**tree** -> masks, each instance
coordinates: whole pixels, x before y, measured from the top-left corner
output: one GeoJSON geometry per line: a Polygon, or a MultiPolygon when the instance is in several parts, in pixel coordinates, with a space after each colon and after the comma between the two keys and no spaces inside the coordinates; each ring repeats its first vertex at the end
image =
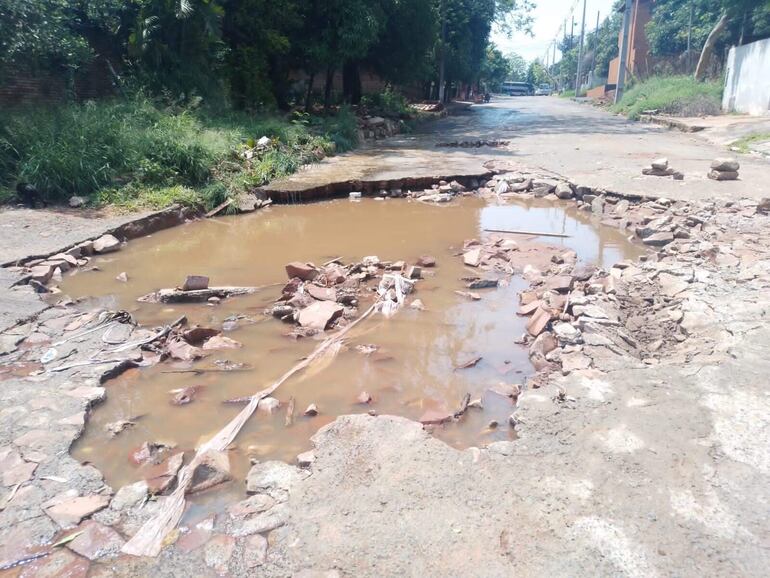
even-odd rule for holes
{"type": "Polygon", "coordinates": [[[549,75],[540,59],[535,59],[528,67],[526,77],[526,81],[534,86],[545,83],[548,83],[550,79],[549,75]]]}
{"type": "Polygon", "coordinates": [[[510,74],[510,61],[504,57],[502,53],[491,45],[488,45],[486,53],[486,58],[483,64],[481,74],[481,79],[487,91],[500,92],[503,82],[507,80],[510,74]]]}
{"type": "Polygon", "coordinates": [[[718,38],[731,22],[734,22],[742,15],[745,21],[749,12],[753,13],[757,9],[767,9],[770,4],[770,0],[766,0],[760,4],[755,0],[722,0],[722,9],[718,20],[706,38],[695,71],[694,75],[697,80],[703,80],[706,75],[706,68],[713,53],[718,38]]]}
{"type": "Polygon", "coordinates": [[[517,81],[524,81],[527,73],[527,64],[523,57],[513,51],[507,57],[509,64],[510,74],[509,72],[508,80],[517,81]]]}
{"type": "Polygon", "coordinates": [[[302,15],[299,3],[293,0],[283,0],[280,4],[270,0],[227,0],[224,5],[225,13],[223,28],[223,38],[228,47],[227,68],[231,98],[238,108],[251,108],[277,105],[282,108],[287,107],[288,89],[288,72],[291,66],[291,53],[293,45],[302,23],[302,15]]]}

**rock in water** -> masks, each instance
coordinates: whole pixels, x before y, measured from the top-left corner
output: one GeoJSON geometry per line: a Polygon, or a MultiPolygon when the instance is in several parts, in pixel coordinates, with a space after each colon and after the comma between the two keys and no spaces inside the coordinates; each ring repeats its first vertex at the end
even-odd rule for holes
{"type": "Polygon", "coordinates": [[[97,253],[102,254],[116,251],[120,249],[120,241],[112,235],[106,234],[95,240],[93,244],[93,250],[97,253]]]}
{"type": "Polygon", "coordinates": [[[209,288],[209,277],[200,275],[188,275],[185,280],[182,286],[182,291],[204,290],[209,288]]]}
{"type": "Polygon", "coordinates": [[[331,323],[342,315],[344,309],[342,305],[328,301],[318,301],[301,310],[298,317],[299,324],[303,327],[307,327],[321,330],[325,330],[331,323]]]}
{"type": "Polygon", "coordinates": [[[289,279],[296,277],[304,281],[312,281],[319,273],[317,269],[309,263],[292,262],[284,266],[289,279]]]}

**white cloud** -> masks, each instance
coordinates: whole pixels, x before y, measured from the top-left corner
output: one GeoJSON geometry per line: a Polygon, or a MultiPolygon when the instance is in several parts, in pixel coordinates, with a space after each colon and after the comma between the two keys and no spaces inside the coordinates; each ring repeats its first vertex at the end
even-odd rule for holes
{"type": "MultiPolygon", "coordinates": [[[[543,57],[566,18],[568,31],[571,24],[571,16],[570,11],[574,6],[574,14],[575,22],[574,33],[577,39],[580,34],[583,4],[582,0],[540,0],[533,12],[534,21],[532,38],[520,32],[513,32],[509,37],[497,30],[492,32],[492,42],[505,54],[512,52],[518,53],[528,61],[543,57]]],[[[586,0],[586,33],[594,29],[596,25],[596,16],[599,11],[602,22],[610,13],[615,0],[586,0]]],[[[557,61],[560,55],[557,49],[557,61]]]]}

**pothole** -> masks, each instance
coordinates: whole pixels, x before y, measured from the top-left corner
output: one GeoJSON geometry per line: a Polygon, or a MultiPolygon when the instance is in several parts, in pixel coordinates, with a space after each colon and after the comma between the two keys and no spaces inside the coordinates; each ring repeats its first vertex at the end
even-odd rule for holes
{"type": "Polygon", "coordinates": [[[457,411],[468,394],[484,407],[471,407],[459,421],[430,426],[436,436],[458,448],[514,438],[515,430],[507,423],[514,406],[507,394],[535,372],[525,347],[516,344],[530,319],[521,315],[519,294],[528,287],[527,266],[544,269],[573,253],[581,262],[605,267],[643,252],[618,229],[599,226],[589,214],[549,199],[487,200],[469,196],[445,204],[389,199],[338,200],[307,205],[277,206],[251,215],[198,222],[133,241],[123,251],[91,260],[99,269],[68,275],[60,288],[71,297],[93,297],[115,309],[126,309],[145,327],[160,326],[185,315],[189,324],[216,328],[243,347],[212,351],[202,360],[188,363],[166,361],[150,367],[130,369],[107,384],[107,400],[92,412],[85,434],[74,447],[73,456],[96,465],[115,488],[145,476],[129,457],[146,442],[162,443],[190,453],[241,410],[224,401],[253,394],[273,382],[318,345],[318,338],[291,339],[292,326],[265,314],[276,302],[286,281],[285,264],[294,261],[354,263],[368,255],[412,265],[425,255],[435,258],[436,267],[424,267],[412,298],[423,302],[424,310],[405,307],[389,320],[376,315],[360,325],[334,359],[286,382],[273,394],[281,405],[273,412],[260,412],[246,424],[230,452],[233,477],[243,480],[253,459],[295,462],[298,455],[311,448],[309,438],[322,426],[347,413],[394,414],[425,422],[457,411]],[[223,300],[218,305],[137,303],[137,297],[164,287],[174,287],[189,274],[207,274],[214,285],[266,287],[255,293],[223,300]],[[465,264],[462,254],[472,248],[471,239],[481,240],[490,260],[481,268],[465,264]],[[496,262],[494,239],[516,239],[515,258],[507,265],[496,262]],[[194,402],[177,405],[170,403],[174,393],[195,387],[194,402]],[[503,280],[497,288],[477,289],[469,286],[473,277],[503,280]],[[487,229],[558,233],[563,237],[487,233],[487,229]],[[105,426],[127,419],[136,424],[112,437],[105,426]],[[293,422],[287,427],[286,409],[292,399],[295,407],[293,422]],[[309,405],[317,407],[317,415],[303,415],[309,405]],[[373,399],[363,404],[364,392],[373,399]]]}
{"type": "Polygon", "coordinates": [[[508,145],[510,141],[500,140],[465,140],[461,141],[441,142],[434,145],[437,147],[458,148],[477,148],[486,147],[495,148],[504,147],[508,145]]]}

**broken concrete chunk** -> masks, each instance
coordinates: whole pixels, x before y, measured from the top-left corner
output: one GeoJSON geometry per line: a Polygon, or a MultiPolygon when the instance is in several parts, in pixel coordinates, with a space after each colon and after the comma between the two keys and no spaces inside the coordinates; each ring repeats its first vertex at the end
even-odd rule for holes
{"type": "Polygon", "coordinates": [[[418,258],[416,262],[417,266],[428,268],[436,266],[436,260],[434,256],[428,255],[423,255],[418,258]]]}
{"type": "Polygon", "coordinates": [[[108,496],[100,495],[89,495],[91,496],[76,497],[64,500],[45,509],[46,514],[63,529],[71,528],[77,525],[85,518],[105,508],[109,505],[110,499],[108,496]]]}
{"type": "Polygon", "coordinates": [[[337,301],[337,292],[334,288],[330,288],[320,287],[316,285],[310,284],[305,286],[306,292],[315,299],[322,301],[337,301]]]}
{"type": "Polygon", "coordinates": [[[667,158],[659,158],[652,161],[651,166],[653,169],[660,170],[665,170],[669,167],[669,162],[667,158]]]}
{"type": "Polygon", "coordinates": [[[582,333],[578,328],[569,323],[556,323],[553,327],[553,331],[556,336],[561,342],[569,344],[577,344],[582,342],[582,333]]]}
{"type": "Polygon", "coordinates": [[[296,277],[304,281],[311,281],[316,278],[319,272],[311,263],[292,262],[284,266],[289,279],[296,277]]]}
{"type": "Polygon", "coordinates": [[[199,492],[228,481],[232,480],[229,455],[226,451],[219,451],[211,449],[199,457],[198,464],[193,473],[193,477],[190,489],[190,493],[194,493],[199,492]]]}
{"type": "Polygon", "coordinates": [[[526,326],[527,331],[533,336],[538,336],[545,328],[552,318],[551,312],[541,307],[534,312],[534,313],[528,322],[526,326]]]}
{"type": "Polygon", "coordinates": [[[166,349],[170,357],[182,361],[192,361],[200,358],[205,355],[203,351],[197,347],[195,347],[182,340],[174,340],[166,344],[166,349]]]}
{"type": "Polygon", "coordinates": [[[740,166],[739,162],[733,158],[717,158],[712,161],[710,167],[712,170],[722,172],[736,172],[739,170],[740,166]]]}
{"type": "Polygon", "coordinates": [[[481,261],[481,248],[475,248],[468,251],[463,254],[463,261],[465,265],[473,267],[478,267],[481,261]]]}
{"type": "Polygon", "coordinates": [[[342,305],[329,301],[317,301],[299,312],[298,321],[301,326],[321,330],[325,330],[329,325],[343,314],[344,308],[342,305]]]}
{"type": "Polygon", "coordinates": [[[674,236],[672,232],[659,232],[651,235],[643,239],[643,243],[647,245],[654,246],[662,246],[666,245],[670,243],[674,240],[674,236]]]}
{"type": "Polygon", "coordinates": [[[295,485],[307,477],[308,473],[296,467],[280,461],[269,461],[256,464],[249,471],[246,482],[248,494],[267,494],[280,501],[284,501],[287,495],[295,485]]]}
{"type": "Polygon", "coordinates": [[[712,170],[707,174],[708,178],[713,180],[720,181],[726,181],[737,180],[739,175],[737,171],[720,171],[712,170]]]}
{"type": "Polygon", "coordinates": [[[306,468],[311,467],[315,459],[315,455],[312,450],[301,453],[297,456],[297,463],[299,467],[306,468]]]}
{"type": "Polygon", "coordinates": [[[124,544],[123,538],[112,528],[94,521],[88,521],[79,528],[79,535],[66,544],[67,548],[80,555],[92,561],[104,557],[117,555],[124,544]]]}
{"type": "Polygon", "coordinates": [[[237,349],[242,347],[241,343],[230,338],[220,335],[215,335],[207,340],[201,348],[205,351],[211,350],[232,349],[237,349]]]}
{"type": "Polygon", "coordinates": [[[484,278],[480,279],[474,279],[468,282],[465,286],[469,289],[481,289],[497,287],[500,281],[496,279],[484,278]]]}
{"type": "Polygon", "coordinates": [[[200,275],[188,275],[185,280],[181,288],[182,291],[204,290],[209,288],[209,277],[200,275]]]}
{"type": "Polygon", "coordinates": [[[571,290],[574,280],[572,276],[566,275],[559,275],[548,279],[545,284],[545,289],[555,291],[562,293],[565,293],[571,290]]]}
{"type": "Polygon", "coordinates": [[[93,242],[93,249],[95,253],[102,254],[112,252],[119,250],[121,243],[117,238],[109,234],[107,234],[100,237],[93,242]]]}
{"type": "Polygon", "coordinates": [[[569,199],[574,195],[572,187],[569,184],[564,182],[561,182],[557,184],[555,191],[556,196],[561,199],[569,199]]]}
{"type": "Polygon", "coordinates": [[[29,271],[30,279],[44,285],[50,280],[53,275],[54,271],[54,267],[47,265],[38,265],[31,267],[29,271]]]}

